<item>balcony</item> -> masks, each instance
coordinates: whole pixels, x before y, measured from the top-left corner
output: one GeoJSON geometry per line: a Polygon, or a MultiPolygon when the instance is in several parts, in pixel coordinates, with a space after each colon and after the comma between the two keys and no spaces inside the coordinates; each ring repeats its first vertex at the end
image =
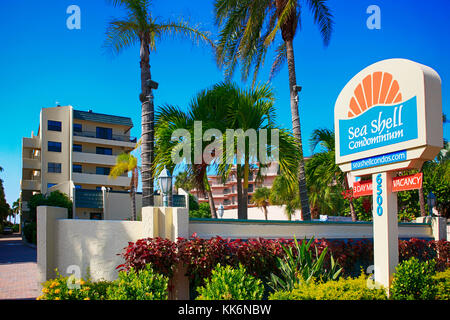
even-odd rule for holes
{"type": "Polygon", "coordinates": [[[119,186],[128,187],[130,184],[131,178],[124,176],[120,176],[115,179],[111,179],[106,175],[101,175],[93,173],[81,173],[73,172],[72,177],[75,184],[86,184],[98,186],[119,186]]]}
{"type": "Polygon", "coordinates": [[[38,136],[31,138],[22,138],[22,140],[23,148],[40,149],[41,147],[41,145],[40,140],[38,136]]]}
{"type": "Polygon", "coordinates": [[[22,168],[24,169],[41,170],[40,156],[35,158],[23,158],[22,161],[22,168]]]}
{"type": "Polygon", "coordinates": [[[107,136],[102,136],[97,134],[97,132],[89,131],[75,131],[73,132],[74,140],[81,141],[80,138],[88,138],[101,140],[104,143],[105,140],[113,142],[122,142],[134,144],[137,142],[137,138],[126,135],[120,135],[114,134],[107,136]]]}
{"type": "Polygon", "coordinates": [[[109,166],[114,166],[116,161],[116,156],[110,155],[105,155],[93,153],[83,152],[73,152],[73,156],[72,160],[74,163],[91,164],[95,164],[109,166]]]}
{"type": "Polygon", "coordinates": [[[40,180],[21,180],[21,188],[22,190],[39,191],[41,190],[41,184],[40,180]]]}

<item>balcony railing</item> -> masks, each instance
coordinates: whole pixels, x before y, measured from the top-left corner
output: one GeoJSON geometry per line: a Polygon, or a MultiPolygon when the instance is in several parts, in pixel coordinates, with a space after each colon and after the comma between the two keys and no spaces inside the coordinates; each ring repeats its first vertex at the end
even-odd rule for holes
{"type": "Polygon", "coordinates": [[[74,131],[72,135],[77,136],[85,137],[101,139],[119,141],[136,143],[137,142],[137,138],[126,135],[121,135],[113,134],[110,136],[102,136],[97,134],[97,132],[87,131],[74,131]]]}

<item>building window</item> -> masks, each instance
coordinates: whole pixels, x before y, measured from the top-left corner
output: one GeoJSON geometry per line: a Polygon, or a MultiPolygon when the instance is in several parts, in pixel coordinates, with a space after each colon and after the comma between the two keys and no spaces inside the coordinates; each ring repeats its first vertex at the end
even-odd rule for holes
{"type": "Polygon", "coordinates": [[[82,166],[77,164],[73,164],[73,168],[72,171],[76,173],[82,173],[82,166]]]}
{"type": "Polygon", "coordinates": [[[82,152],[82,145],[78,144],[73,144],[73,152],[82,152]]]}
{"type": "Polygon", "coordinates": [[[96,174],[101,175],[109,175],[110,171],[110,168],[108,167],[96,167],[96,174]]]}
{"type": "Polygon", "coordinates": [[[56,185],[55,183],[48,183],[47,185],[47,189],[48,189],[56,185]]]}
{"type": "Polygon", "coordinates": [[[74,123],[73,126],[73,131],[76,132],[82,132],[82,125],[80,124],[74,123]]]}
{"type": "Polygon", "coordinates": [[[248,187],[248,192],[253,192],[254,191],[254,187],[253,184],[249,184],[248,187]]]}
{"type": "Polygon", "coordinates": [[[57,131],[61,132],[62,130],[62,123],[59,121],[48,120],[48,130],[51,131],[57,131]]]}
{"type": "Polygon", "coordinates": [[[61,163],[58,163],[48,162],[48,172],[51,173],[61,173],[61,163]]]}
{"type": "Polygon", "coordinates": [[[61,152],[61,142],[58,142],[48,141],[48,151],[55,152],[61,152]]]}
{"type": "Polygon", "coordinates": [[[96,154],[107,155],[112,155],[112,148],[96,147],[96,154]]]}
{"type": "Polygon", "coordinates": [[[111,128],[97,127],[96,128],[96,138],[105,139],[107,139],[111,140],[112,138],[112,130],[111,128]]]}

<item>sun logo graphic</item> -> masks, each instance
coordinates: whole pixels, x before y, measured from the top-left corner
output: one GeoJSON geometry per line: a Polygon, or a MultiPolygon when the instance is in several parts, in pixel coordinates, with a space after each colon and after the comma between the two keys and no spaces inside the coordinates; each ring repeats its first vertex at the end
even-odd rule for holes
{"type": "Polygon", "coordinates": [[[373,106],[380,105],[386,105],[398,103],[402,101],[402,96],[398,82],[393,77],[391,73],[378,71],[368,75],[359,83],[354,91],[354,96],[350,99],[348,117],[351,118],[360,114],[373,106]]]}
{"type": "Polygon", "coordinates": [[[339,119],[339,130],[345,134],[340,134],[340,155],[345,156],[385,146],[391,144],[402,142],[417,138],[417,97],[414,96],[405,101],[401,88],[400,83],[390,71],[376,71],[368,72],[357,79],[361,79],[357,83],[350,86],[347,101],[347,109],[343,118],[339,119]]]}

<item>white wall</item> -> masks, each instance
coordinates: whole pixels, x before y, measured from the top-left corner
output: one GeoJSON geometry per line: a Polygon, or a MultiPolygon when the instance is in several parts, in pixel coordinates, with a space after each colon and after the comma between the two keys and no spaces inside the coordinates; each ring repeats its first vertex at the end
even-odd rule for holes
{"type": "Polygon", "coordinates": [[[79,266],[83,276],[89,271],[92,278],[97,280],[99,279],[112,280],[116,278],[118,273],[116,267],[123,262],[123,258],[116,255],[122,252],[129,242],[142,238],[142,223],[138,221],[112,221],[90,220],[74,220],[64,219],[55,221],[55,247],[54,251],[55,259],[55,266],[59,269],[61,274],[65,273],[70,264],[79,266]]]}
{"type": "MultiPolygon", "coordinates": [[[[268,220],[289,220],[284,210],[284,206],[268,206],[268,220]]],[[[256,207],[248,208],[248,220],[265,220],[264,213],[262,209],[256,207]]],[[[228,209],[224,211],[223,219],[237,219],[238,217],[237,213],[237,209],[228,209]]],[[[300,210],[297,210],[294,216],[292,216],[292,220],[300,220],[300,210]]]]}

